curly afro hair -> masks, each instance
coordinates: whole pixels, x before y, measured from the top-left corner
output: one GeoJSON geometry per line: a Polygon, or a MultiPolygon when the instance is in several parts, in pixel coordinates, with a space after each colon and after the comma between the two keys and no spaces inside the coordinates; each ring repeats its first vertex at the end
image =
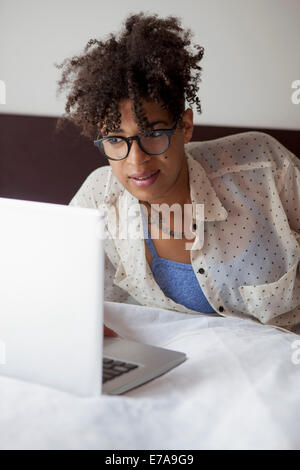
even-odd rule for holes
{"type": "Polygon", "coordinates": [[[66,113],[57,120],[56,130],[61,130],[67,122],[71,122],[81,129],[81,134],[91,140],[120,128],[121,116],[118,103],[123,99],[130,99],[133,104],[133,112],[140,133],[147,132],[150,128],[141,101],[142,99],[162,104],[163,109],[168,110],[175,121],[180,120],[187,100],[190,104],[196,104],[197,110],[201,114],[201,104],[197,95],[202,68],[198,64],[204,55],[204,48],[195,44],[195,54],[189,47],[191,43],[191,31],[182,29],[180,19],[175,17],[159,18],[157,14],[146,15],[142,12],[127,17],[124,28],[118,36],[111,33],[106,41],[90,39],[85,47],[82,55],[66,59],[60,64],[53,64],[59,69],[64,68],[58,84],[57,95],[65,89],[70,88],[65,107],[66,113]]]}

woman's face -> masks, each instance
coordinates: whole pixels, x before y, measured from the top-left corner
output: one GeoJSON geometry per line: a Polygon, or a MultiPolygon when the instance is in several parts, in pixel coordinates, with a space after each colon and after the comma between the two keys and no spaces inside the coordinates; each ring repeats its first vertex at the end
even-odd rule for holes
{"type": "MultiPolygon", "coordinates": [[[[188,109],[184,112],[183,119],[183,128],[177,127],[171,138],[170,146],[166,152],[160,155],[152,156],[145,153],[139,146],[137,141],[133,141],[127,158],[119,161],[108,160],[114,174],[122,185],[134,196],[141,201],[159,203],[177,201],[176,197],[182,197],[189,188],[182,187],[186,182],[187,169],[186,164],[186,157],[184,151],[184,144],[188,142],[192,138],[193,124],[193,114],[192,109],[188,109]],[[158,175],[153,183],[146,186],[142,186],[136,183],[132,176],[132,174],[158,171],[158,175]]],[[[167,110],[161,108],[159,104],[152,102],[143,101],[143,105],[148,121],[151,123],[155,122],[152,129],[171,129],[175,123],[167,110]]],[[[116,136],[131,137],[139,134],[137,124],[134,120],[134,116],[131,106],[131,101],[127,99],[120,102],[121,123],[120,128],[122,131],[109,132],[108,136],[116,136]]]]}

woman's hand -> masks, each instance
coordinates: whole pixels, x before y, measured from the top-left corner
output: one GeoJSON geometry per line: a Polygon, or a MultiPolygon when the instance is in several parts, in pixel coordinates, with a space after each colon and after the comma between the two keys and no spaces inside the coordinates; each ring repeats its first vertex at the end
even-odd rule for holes
{"type": "Polygon", "coordinates": [[[112,330],[104,325],[104,336],[117,337],[118,337],[117,333],[112,330]]]}

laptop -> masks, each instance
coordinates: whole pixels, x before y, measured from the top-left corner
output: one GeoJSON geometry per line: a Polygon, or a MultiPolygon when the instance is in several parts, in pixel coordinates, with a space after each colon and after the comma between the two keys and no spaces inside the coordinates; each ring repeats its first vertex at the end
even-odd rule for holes
{"type": "Polygon", "coordinates": [[[104,214],[101,210],[5,198],[0,198],[0,341],[5,352],[5,361],[0,362],[0,374],[48,386],[83,397],[89,397],[104,394],[121,394],[163,374],[183,362],[187,358],[184,353],[126,340],[120,337],[103,337],[104,291],[104,214]]]}

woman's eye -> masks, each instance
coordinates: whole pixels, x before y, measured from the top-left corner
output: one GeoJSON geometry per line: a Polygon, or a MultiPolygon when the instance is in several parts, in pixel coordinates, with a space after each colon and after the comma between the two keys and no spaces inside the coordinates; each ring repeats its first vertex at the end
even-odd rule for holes
{"type": "Polygon", "coordinates": [[[158,130],[157,131],[153,131],[146,136],[153,138],[160,137],[162,134],[162,132],[158,130]]]}
{"type": "Polygon", "coordinates": [[[106,140],[109,142],[109,143],[115,145],[113,144],[117,144],[120,143],[122,139],[116,137],[112,137],[106,140]]]}

